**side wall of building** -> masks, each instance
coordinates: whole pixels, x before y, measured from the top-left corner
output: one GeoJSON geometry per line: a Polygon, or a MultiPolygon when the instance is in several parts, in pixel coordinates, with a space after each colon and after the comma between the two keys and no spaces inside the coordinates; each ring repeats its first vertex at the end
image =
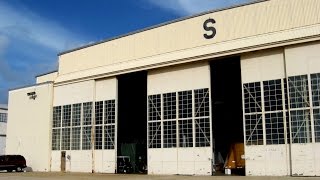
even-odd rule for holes
{"type": "Polygon", "coordinates": [[[48,83],[46,84],[37,85],[30,87],[9,91],[9,103],[8,105],[9,109],[8,114],[7,135],[6,154],[19,154],[24,156],[27,162],[27,166],[32,168],[33,171],[49,171],[50,167],[50,152],[51,144],[49,140],[51,139],[51,127],[52,107],[53,83],[48,83]],[[35,92],[35,99],[30,98],[26,93],[35,92]]]}

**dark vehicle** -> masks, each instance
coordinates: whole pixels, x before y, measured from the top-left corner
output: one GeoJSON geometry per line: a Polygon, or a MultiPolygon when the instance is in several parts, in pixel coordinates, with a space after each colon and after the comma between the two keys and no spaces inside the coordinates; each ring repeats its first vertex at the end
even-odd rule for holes
{"type": "Polygon", "coordinates": [[[26,161],[24,157],[20,155],[1,155],[0,158],[0,170],[7,170],[7,172],[12,172],[14,169],[17,172],[22,172],[23,170],[26,166],[26,161]]]}
{"type": "Polygon", "coordinates": [[[132,165],[130,161],[130,157],[128,156],[118,156],[117,159],[117,173],[131,173],[133,172],[133,168],[132,165]]]}

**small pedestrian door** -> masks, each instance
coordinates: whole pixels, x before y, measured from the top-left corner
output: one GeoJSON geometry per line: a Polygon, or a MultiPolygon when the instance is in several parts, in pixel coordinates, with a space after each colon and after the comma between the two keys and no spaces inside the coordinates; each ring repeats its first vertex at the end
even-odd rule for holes
{"type": "Polygon", "coordinates": [[[63,151],[61,153],[61,172],[65,172],[66,170],[66,153],[67,152],[63,151]]]}

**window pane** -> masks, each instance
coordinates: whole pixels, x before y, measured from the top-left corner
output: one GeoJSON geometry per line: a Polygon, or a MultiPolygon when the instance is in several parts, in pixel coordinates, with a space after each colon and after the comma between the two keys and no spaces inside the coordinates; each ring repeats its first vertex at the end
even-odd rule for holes
{"type": "Polygon", "coordinates": [[[314,109],[313,114],[314,112],[314,124],[315,138],[315,142],[320,142],[320,109],[314,109]]]}
{"type": "Polygon", "coordinates": [[[95,102],[95,124],[98,125],[102,124],[103,122],[103,101],[98,101],[100,102],[95,102]]]}
{"type": "Polygon", "coordinates": [[[152,148],[161,148],[161,122],[150,122],[148,123],[149,133],[149,146],[147,147],[152,148]]]}
{"type": "Polygon", "coordinates": [[[316,74],[311,74],[311,84],[312,94],[313,106],[315,107],[320,106],[320,73],[316,74]]]}
{"type": "Polygon", "coordinates": [[[167,94],[163,94],[163,103],[164,115],[164,119],[175,119],[176,117],[176,93],[165,93],[167,94]]]}
{"type": "Polygon", "coordinates": [[[81,124],[81,104],[73,104],[72,107],[72,126],[80,126],[81,124]]]}
{"type": "Polygon", "coordinates": [[[7,113],[0,113],[0,122],[2,122],[6,123],[7,121],[7,113]]]}
{"type": "Polygon", "coordinates": [[[52,150],[60,150],[60,129],[53,129],[52,132],[52,150]]]}
{"type": "Polygon", "coordinates": [[[187,119],[189,120],[179,120],[179,147],[193,147],[193,128],[192,119],[187,119]]]}
{"type": "Polygon", "coordinates": [[[243,85],[244,97],[245,114],[246,113],[260,112],[262,111],[261,100],[261,89],[260,82],[255,82],[253,83],[248,83],[243,85]]]}
{"type": "Polygon", "coordinates": [[[164,129],[163,136],[164,140],[164,144],[163,147],[166,148],[170,148],[178,146],[176,144],[176,121],[166,121],[164,122],[163,123],[164,129]]]}
{"type": "Polygon", "coordinates": [[[289,81],[288,79],[289,85],[289,90],[290,104],[290,108],[295,108],[310,107],[308,89],[308,80],[307,75],[300,75],[302,76],[297,76],[289,77],[289,81]]]}
{"type": "Polygon", "coordinates": [[[148,100],[149,104],[148,106],[149,108],[149,121],[161,120],[161,95],[159,94],[157,95],[151,95],[148,97],[149,101],[148,100]]]}
{"type": "Polygon", "coordinates": [[[82,149],[85,150],[90,150],[91,148],[91,128],[92,130],[91,126],[86,126],[88,127],[83,127],[82,138],[82,149]]]}
{"type": "Polygon", "coordinates": [[[203,147],[210,146],[210,122],[209,118],[203,118],[199,119],[195,119],[195,139],[196,147],[203,147]]]}
{"type": "Polygon", "coordinates": [[[72,128],[72,144],[71,149],[74,150],[80,150],[81,131],[81,127],[74,127],[76,128],[72,128]]]}
{"type": "Polygon", "coordinates": [[[311,130],[310,111],[308,110],[297,110],[293,111],[290,111],[291,115],[291,125],[292,131],[291,129],[292,135],[292,142],[295,143],[310,143],[311,141],[311,130]]]}
{"type": "Polygon", "coordinates": [[[246,135],[246,145],[263,145],[263,132],[262,119],[262,115],[260,114],[255,114],[251,115],[245,115],[245,119],[246,135]]]}
{"type": "Polygon", "coordinates": [[[92,102],[86,102],[88,103],[83,103],[83,125],[91,125],[92,119],[92,102]]]}
{"type": "Polygon", "coordinates": [[[108,125],[106,126],[105,127],[105,137],[104,135],[105,140],[104,149],[114,149],[115,132],[115,125],[108,125]]]}
{"type": "Polygon", "coordinates": [[[195,102],[195,117],[199,117],[208,116],[210,115],[210,110],[209,93],[209,89],[207,88],[203,89],[194,90],[195,102]]]}
{"type": "Polygon", "coordinates": [[[64,106],[63,107],[63,112],[62,123],[62,127],[66,127],[70,126],[71,122],[71,105],[66,105],[64,106]]]}
{"type": "Polygon", "coordinates": [[[95,149],[102,149],[102,137],[103,131],[102,126],[96,126],[95,129],[95,149]]]}
{"type": "Polygon", "coordinates": [[[192,117],[192,91],[181,91],[183,92],[178,92],[179,106],[179,118],[188,118],[192,117]]]}
{"type": "Polygon", "coordinates": [[[282,99],[282,90],[281,81],[279,78],[278,80],[274,80],[266,81],[263,82],[264,88],[264,95],[265,107],[265,111],[276,111],[283,110],[282,104],[283,106],[282,99]]]}
{"type": "Polygon", "coordinates": [[[61,127],[61,106],[56,106],[58,107],[53,107],[53,125],[54,129],[56,127],[61,127]]]}
{"type": "Polygon", "coordinates": [[[267,144],[283,144],[285,143],[284,134],[284,127],[283,116],[283,112],[280,112],[276,113],[267,113],[265,114],[266,130],[266,136],[267,144]]]}
{"type": "Polygon", "coordinates": [[[105,101],[105,122],[103,123],[107,124],[111,124],[115,123],[115,100],[107,100],[109,101],[105,101]]]}
{"type": "Polygon", "coordinates": [[[62,128],[62,139],[61,146],[61,150],[70,150],[70,128],[62,128]]]}

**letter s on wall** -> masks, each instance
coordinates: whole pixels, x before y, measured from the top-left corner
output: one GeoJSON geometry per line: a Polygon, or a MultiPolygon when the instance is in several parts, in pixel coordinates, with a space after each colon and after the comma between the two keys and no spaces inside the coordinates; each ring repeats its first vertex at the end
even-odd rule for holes
{"type": "Polygon", "coordinates": [[[212,31],[211,32],[210,34],[206,33],[203,35],[206,39],[213,39],[211,38],[215,37],[216,33],[216,31],[215,27],[211,26],[210,27],[210,22],[212,25],[216,23],[216,21],[214,19],[210,18],[206,20],[203,24],[203,26],[204,30],[208,31],[212,31]]]}

